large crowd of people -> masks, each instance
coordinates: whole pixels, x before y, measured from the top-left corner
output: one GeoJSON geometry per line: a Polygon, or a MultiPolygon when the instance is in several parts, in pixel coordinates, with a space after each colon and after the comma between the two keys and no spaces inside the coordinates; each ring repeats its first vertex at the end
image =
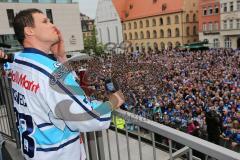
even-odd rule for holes
{"type": "MultiPolygon", "coordinates": [[[[147,52],[142,52],[138,51],[122,54],[107,56],[100,60],[100,65],[94,69],[98,72],[107,71],[111,72],[111,77],[115,79],[124,93],[127,100],[122,108],[142,116],[183,131],[188,133],[208,140],[219,145],[222,141],[224,146],[232,149],[239,150],[240,140],[240,51],[229,49],[211,49],[202,51],[187,51],[167,50],[155,52],[151,50],[147,52]],[[102,70],[99,66],[103,66],[102,70]]],[[[96,87],[101,89],[101,86],[96,87]]]]}
{"type": "Polygon", "coordinates": [[[131,97],[126,105],[126,109],[166,125],[185,131],[190,134],[200,137],[205,138],[219,145],[220,138],[229,144],[232,149],[236,149],[240,144],[240,51],[228,49],[214,49],[204,51],[168,51],[156,52],[150,51],[146,53],[135,52],[128,55],[130,62],[139,68],[140,73],[127,83],[128,86],[122,87],[127,89],[127,97],[131,97]],[[141,72],[141,67],[149,66],[147,72],[141,72]]]}

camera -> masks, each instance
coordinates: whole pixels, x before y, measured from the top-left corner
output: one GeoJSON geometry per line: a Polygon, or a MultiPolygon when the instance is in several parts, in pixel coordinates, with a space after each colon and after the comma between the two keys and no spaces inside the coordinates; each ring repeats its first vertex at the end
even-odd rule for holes
{"type": "Polygon", "coordinates": [[[106,79],[105,82],[105,88],[108,93],[113,93],[119,90],[118,84],[117,84],[115,80],[111,79],[106,79]]]}

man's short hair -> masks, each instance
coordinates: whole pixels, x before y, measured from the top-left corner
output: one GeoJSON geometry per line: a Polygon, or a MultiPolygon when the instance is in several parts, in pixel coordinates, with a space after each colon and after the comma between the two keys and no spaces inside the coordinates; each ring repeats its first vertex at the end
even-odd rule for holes
{"type": "Polygon", "coordinates": [[[13,23],[14,31],[17,39],[22,46],[23,44],[23,42],[25,38],[24,29],[26,27],[34,27],[35,23],[34,25],[34,20],[32,15],[35,13],[43,13],[42,11],[38,9],[32,8],[33,9],[28,9],[20,11],[15,17],[13,23]]]}

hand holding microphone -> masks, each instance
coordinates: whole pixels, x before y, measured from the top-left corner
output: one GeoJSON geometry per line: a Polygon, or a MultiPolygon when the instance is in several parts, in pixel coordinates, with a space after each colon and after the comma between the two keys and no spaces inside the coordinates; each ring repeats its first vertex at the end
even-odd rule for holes
{"type": "Polygon", "coordinates": [[[105,80],[105,87],[106,91],[109,95],[109,101],[111,105],[113,110],[118,109],[125,101],[123,93],[119,90],[119,86],[118,85],[114,80],[115,79],[109,79],[105,80]]]}
{"type": "Polygon", "coordinates": [[[118,109],[125,101],[125,99],[123,94],[120,90],[116,92],[111,94],[110,93],[109,99],[110,104],[111,102],[112,110],[118,109]]]}

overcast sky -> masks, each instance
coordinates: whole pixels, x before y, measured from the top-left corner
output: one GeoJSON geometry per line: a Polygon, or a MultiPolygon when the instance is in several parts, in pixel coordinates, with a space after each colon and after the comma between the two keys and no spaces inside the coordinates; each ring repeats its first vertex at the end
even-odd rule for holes
{"type": "MultiPolygon", "coordinates": [[[[88,16],[92,18],[95,18],[96,14],[96,12],[97,4],[98,0],[78,0],[79,1],[80,12],[87,15],[88,16]]],[[[78,1],[76,0],[74,0],[76,1],[78,1]]]]}

